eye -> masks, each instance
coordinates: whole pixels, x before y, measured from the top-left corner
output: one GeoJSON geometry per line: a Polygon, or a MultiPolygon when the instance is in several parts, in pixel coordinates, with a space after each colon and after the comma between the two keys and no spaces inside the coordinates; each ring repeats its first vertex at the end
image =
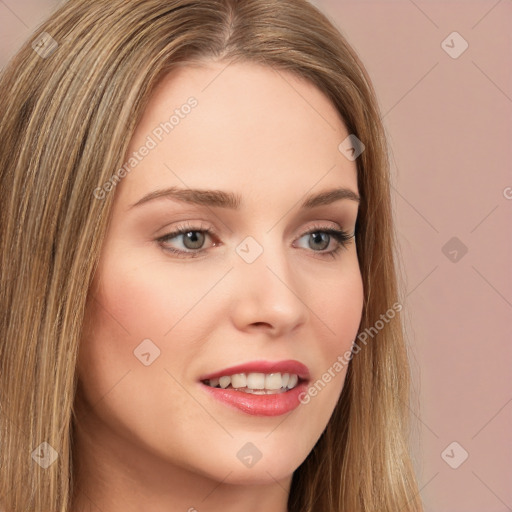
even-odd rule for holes
{"type": "Polygon", "coordinates": [[[211,237],[214,235],[213,231],[207,228],[185,224],[174,231],[159,238],[157,240],[165,251],[170,252],[180,257],[196,257],[207,250],[202,248],[207,237],[211,237]],[[170,241],[174,239],[181,239],[183,249],[170,246],[170,241]]]}
{"type": "MultiPolygon", "coordinates": [[[[170,252],[178,257],[197,257],[208,251],[204,246],[207,238],[211,238],[215,236],[213,230],[200,226],[194,226],[190,224],[179,226],[176,230],[161,237],[156,240],[166,252],[170,252]],[[181,248],[177,248],[170,243],[174,239],[181,239],[181,248]]],[[[335,258],[342,249],[347,247],[354,234],[350,234],[343,230],[324,226],[315,226],[299,238],[299,240],[306,239],[307,248],[323,257],[328,256],[335,258]],[[325,250],[331,245],[334,239],[334,247],[330,250],[325,250]]],[[[216,246],[220,244],[215,242],[211,246],[216,246]]]]}
{"type": "Polygon", "coordinates": [[[351,235],[343,230],[330,227],[315,226],[299,239],[307,238],[307,248],[311,249],[321,255],[331,256],[334,259],[342,249],[347,247],[354,234],[351,235]],[[332,239],[336,241],[334,249],[328,251],[324,251],[330,246],[332,239]]]}

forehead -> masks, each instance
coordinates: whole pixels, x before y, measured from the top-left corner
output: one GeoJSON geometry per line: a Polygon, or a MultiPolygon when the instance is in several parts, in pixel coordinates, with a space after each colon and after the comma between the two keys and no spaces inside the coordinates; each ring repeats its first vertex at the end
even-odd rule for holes
{"type": "Polygon", "coordinates": [[[129,202],[158,187],[172,186],[238,190],[242,195],[250,191],[256,195],[269,194],[271,189],[302,195],[317,184],[321,189],[333,185],[351,186],[357,193],[356,164],[344,157],[337,147],[349,135],[341,117],[328,98],[311,83],[288,72],[252,63],[226,63],[205,61],[198,64],[181,66],[165,77],[153,93],[131,141],[127,154],[127,159],[145,145],[151,148],[122,182],[123,196],[129,202]]]}

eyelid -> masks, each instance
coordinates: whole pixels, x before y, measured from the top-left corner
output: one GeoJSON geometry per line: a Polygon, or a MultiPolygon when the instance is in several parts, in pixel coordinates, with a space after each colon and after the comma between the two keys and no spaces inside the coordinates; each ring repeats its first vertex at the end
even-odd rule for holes
{"type": "MultiPolygon", "coordinates": [[[[212,238],[219,238],[214,228],[208,226],[204,226],[200,220],[196,223],[189,221],[184,221],[183,223],[179,224],[170,231],[161,236],[158,237],[154,240],[161,245],[167,240],[165,239],[176,238],[188,232],[203,232],[212,238]]],[[[210,249],[187,250],[175,249],[167,247],[161,247],[165,251],[174,254],[179,257],[183,258],[199,256],[209,251],[210,249]]],[[[212,248],[223,244],[221,243],[215,243],[214,241],[212,248]]]]}
{"type": "MultiPolygon", "coordinates": [[[[331,256],[335,258],[337,253],[342,250],[346,249],[351,240],[355,237],[355,230],[351,233],[345,230],[336,223],[331,221],[325,221],[335,223],[335,227],[329,226],[318,221],[315,224],[299,234],[294,240],[299,240],[304,236],[318,232],[326,233],[336,240],[338,246],[330,251],[309,251],[317,254],[321,257],[331,256]]],[[[167,239],[173,239],[189,232],[201,232],[206,233],[209,237],[219,238],[214,228],[202,225],[202,221],[197,221],[197,225],[190,221],[186,221],[178,226],[171,231],[155,239],[161,244],[167,239]]],[[[209,252],[212,248],[223,244],[214,242],[211,248],[203,249],[193,249],[185,250],[162,247],[162,249],[183,258],[192,257],[197,257],[209,252]]]]}

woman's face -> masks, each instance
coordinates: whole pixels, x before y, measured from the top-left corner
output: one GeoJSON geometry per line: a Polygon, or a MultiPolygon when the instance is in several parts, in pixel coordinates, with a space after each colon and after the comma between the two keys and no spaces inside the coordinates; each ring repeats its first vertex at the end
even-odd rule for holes
{"type": "Polygon", "coordinates": [[[82,402],[81,428],[96,429],[95,443],[105,458],[114,447],[158,463],[159,467],[175,467],[212,479],[235,483],[262,483],[287,478],[304,460],[326,427],[343,387],[347,365],[339,363],[357,335],[363,304],[363,289],[354,238],[338,242],[335,231],[354,232],[358,210],[358,201],[333,192],[314,202],[310,197],[340,188],[358,194],[356,164],[337,148],[349,135],[332,104],[318,89],[286,72],[248,63],[231,64],[206,62],[201,66],[186,66],[168,75],[153,95],[131,142],[126,161],[132,164],[108,193],[115,194],[112,216],[89,300],[79,358],[79,392],[82,402]],[[294,382],[297,373],[299,386],[286,391],[294,382]]]}

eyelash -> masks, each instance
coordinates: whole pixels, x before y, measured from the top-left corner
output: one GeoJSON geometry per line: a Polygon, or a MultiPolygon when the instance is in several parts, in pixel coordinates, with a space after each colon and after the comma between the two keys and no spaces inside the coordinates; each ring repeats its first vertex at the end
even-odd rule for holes
{"type": "MultiPolygon", "coordinates": [[[[216,236],[213,230],[199,226],[194,226],[186,224],[173,231],[156,239],[160,244],[164,250],[182,258],[190,258],[199,257],[204,252],[208,251],[208,249],[201,249],[185,251],[163,246],[164,242],[190,232],[200,232],[205,233],[212,237],[216,236]]],[[[301,238],[307,235],[320,232],[325,233],[333,237],[338,243],[337,247],[330,251],[311,251],[326,257],[331,257],[335,259],[343,249],[346,249],[351,239],[354,238],[355,234],[352,235],[345,231],[319,225],[315,225],[300,237],[301,238]]]]}

